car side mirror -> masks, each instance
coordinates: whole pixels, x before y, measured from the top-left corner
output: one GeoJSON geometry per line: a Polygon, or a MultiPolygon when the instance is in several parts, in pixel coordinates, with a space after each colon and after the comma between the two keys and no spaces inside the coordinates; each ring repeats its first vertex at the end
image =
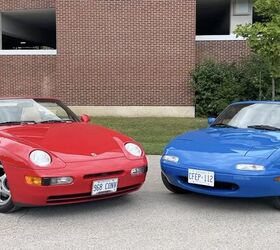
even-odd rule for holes
{"type": "Polygon", "coordinates": [[[208,119],[208,124],[209,126],[213,124],[215,122],[216,118],[210,117],[208,119]]]}
{"type": "Polygon", "coordinates": [[[81,119],[82,122],[87,123],[90,121],[90,117],[88,115],[84,114],[83,114],[80,119],[81,119]]]}

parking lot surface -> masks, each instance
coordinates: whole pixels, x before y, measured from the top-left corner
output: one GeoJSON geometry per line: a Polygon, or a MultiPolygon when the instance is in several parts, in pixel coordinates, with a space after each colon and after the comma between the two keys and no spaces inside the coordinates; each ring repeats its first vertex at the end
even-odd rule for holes
{"type": "Polygon", "coordinates": [[[280,221],[280,212],[272,208],[266,199],[233,199],[212,197],[195,194],[177,195],[171,193],[162,185],[160,177],[159,156],[149,156],[149,171],[146,182],[142,189],[135,193],[114,199],[80,204],[51,207],[44,207],[23,209],[11,214],[0,214],[0,249],[135,249],[259,249],[279,249],[280,221]]]}

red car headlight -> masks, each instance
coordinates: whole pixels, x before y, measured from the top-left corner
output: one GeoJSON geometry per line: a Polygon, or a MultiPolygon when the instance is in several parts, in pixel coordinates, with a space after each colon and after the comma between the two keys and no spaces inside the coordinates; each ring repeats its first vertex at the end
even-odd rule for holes
{"type": "Polygon", "coordinates": [[[126,145],[125,143],[125,148],[127,152],[128,152],[132,155],[136,157],[140,157],[142,155],[142,151],[140,147],[137,145],[133,143],[127,143],[126,145]]]}
{"type": "Polygon", "coordinates": [[[41,150],[35,150],[31,152],[30,157],[31,162],[37,166],[42,167],[48,167],[51,163],[51,156],[47,153],[41,150]]]}

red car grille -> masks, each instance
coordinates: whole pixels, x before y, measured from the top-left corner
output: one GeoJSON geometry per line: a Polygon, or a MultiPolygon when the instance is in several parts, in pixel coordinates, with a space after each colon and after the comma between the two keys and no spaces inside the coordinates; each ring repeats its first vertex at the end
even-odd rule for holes
{"type": "Polygon", "coordinates": [[[84,176],[84,179],[91,179],[96,178],[103,177],[118,176],[123,174],[125,172],[122,170],[119,171],[105,172],[93,174],[88,174],[84,176]]]}
{"type": "Polygon", "coordinates": [[[51,196],[48,197],[47,202],[49,204],[69,203],[73,203],[80,202],[98,200],[108,198],[121,195],[126,193],[128,192],[132,192],[138,190],[141,186],[143,184],[137,184],[139,185],[127,186],[129,187],[118,188],[117,192],[111,193],[106,194],[97,196],[92,196],[91,193],[71,194],[71,195],[51,196]]]}

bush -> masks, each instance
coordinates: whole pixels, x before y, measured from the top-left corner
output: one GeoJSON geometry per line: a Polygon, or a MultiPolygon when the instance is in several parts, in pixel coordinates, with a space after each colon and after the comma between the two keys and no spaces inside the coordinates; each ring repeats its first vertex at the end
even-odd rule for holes
{"type": "Polygon", "coordinates": [[[253,56],[237,64],[223,63],[219,63],[212,60],[207,60],[198,65],[192,73],[192,80],[195,92],[196,115],[201,117],[210,116],[216,116],[228,105],[233,102],[247,100],[266,100],[270,98],[271,94],[271,81],[268,68],[265,63],[255,56],[253,56]]]}

